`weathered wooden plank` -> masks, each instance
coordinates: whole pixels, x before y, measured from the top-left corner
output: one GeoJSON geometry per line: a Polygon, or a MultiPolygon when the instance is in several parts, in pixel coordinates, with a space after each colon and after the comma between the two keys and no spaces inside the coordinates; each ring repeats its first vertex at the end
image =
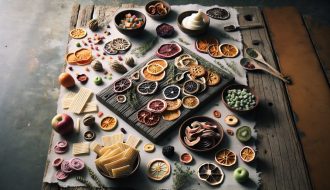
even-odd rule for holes
{"type": "Polygon", "coordinates": [[[330,85],[330,47],[329,49],[330,39],[329,35],[330,33],[330,26],[328,25],[319,23],[314,20],[309,16],[303,16],[304,22],[305,24],[313,44],[319,60],[323,69],[324,74],[327,79],[328,85],[330,85]]]}
{"type": "Polygon", "coordinates": [[[271,38],[283,73],[290,75],[293,80],[294,84],[287,87],[288,95],[290,99],[292,109],[296,118],[295,123],[300,135],[300,138],[310,174],[314,189],[330,189],[329,176],[330,165],[323,162],[330,159],[330,147],[325,145],[329,143],[330,131],[326,129],[330,124],[329,115],[330,117],[330,90],[327,82],[324,76],[317,56],[301,17],[296,8],[292,7],[284,7],[282,8],[270,9],[268,8],[264,11],[271,34],[271,38]],[[285,31],[281,30],[285,27],[285,31]]]}
{"type": "MultiPolygon", "coordinates": [[[[248,78],[249,86],[254,88],[260,99],[260,106],[256,114],[256,129],[258,133],[257,143],[258,155],[258,164],[257,168],[261,175],[262,182],[261,189],[310,189],[311,187],[308,174],[299,140],[296,134],[288,99],[285,92],[285,87],[283,83],[267,74],[263,73],[248,73],[248,78]]],[[[259,50],[265,57],[265,58],[272,66],[277,67],[274,57],[272,46],[266,28],[257,29],[242,31],[243,40],[249,47],[253,47],[259,50]],[[254,45],[252,41],[260,41],[254,45]]],[[[238,8],[239,14],[239,21],[240,25],[246,25],[259,23],[264,24],[263,16],[258,8],[254,7],[238,8]]]]}
{"type": "Polygon", "coordinates": [[[79,11],[77,22],[76,26],[79,27],[83,27],[87,26],[88,21],[91,19],[93,15],[94,5],[84,5],[86,6],[81,6],[81,7],[79,11]]]}

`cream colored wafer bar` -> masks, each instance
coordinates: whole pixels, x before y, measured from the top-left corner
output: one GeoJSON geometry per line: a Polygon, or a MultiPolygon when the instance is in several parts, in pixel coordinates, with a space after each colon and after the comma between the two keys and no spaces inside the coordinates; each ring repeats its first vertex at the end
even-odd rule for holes
{"type": "Polygon", "coordinates": [[[94,102],[89,102],[91,103],[87,103],[85,107],[83,108],[82,113],[84,113],[97,112],[98,111],[98,107],[96,103],[94,102]]]}
{"type": "Polygon", "coordinates": [[[131,160],[131,158],[121,158],[121,159],[114,161],[110,163],[104,165],[105,169],[107,170],[110,175],[112,175],[112,169],[114,168],[118,168],[129,164],[131,160]]]}
{"type": "Polygon", "coordinates": [[[112,135],[111,141],[113,145],[114,144],[122,143],[124,139],[124,134],[122,133],[119,133],[112,135]]]}
{"type": "Polygon", "coordinates": [[[70,105],[69,110],[70,111],[74,113],[79,114],[81,113],[89,98],[92,94],[93,94],[91,90],[86,88],[81,87],[79,91],[73,99],[70,105]]]}
{"type": "Polygon", "coordinates": [[[90,147],[92,150],[93,151],[99,156],[101,155],[101,152],[100,152],[102,148],[101,144],[100,146],[96,141],[93,141],[90,146],[90,147]]]}
{"type": "Polygon", "coordinates": [[[101,139],[104,147],[109,146],[113,145],[112,144],[112,136],[108,135],[104,136],[102,136],[101,139]]]}
{"type": "Polygon", "coordinates": [[[83,142],[81,143],[74,143],[73,146],[72,154],[75,156],[81,155],[84,154],[89,154],[90,149],[89,146],[89,142],[83,142]]]}
{"type": "Polygon", "coordinates": [[[126,165],[121,167],[120,167],[113,169],[112,168],[112,173],[113,177],[116,177],[114,178],[118,177],[130,174],[130,173],[132,170],[130,165],[126,165]]]}
{"type": "Polygon", "coordinates": [[[138,137],[133,135],[129,135],[128,140],[127,138],[126,144],[134,148],[136,148],[139,143],[141,139],[138,137]]]}

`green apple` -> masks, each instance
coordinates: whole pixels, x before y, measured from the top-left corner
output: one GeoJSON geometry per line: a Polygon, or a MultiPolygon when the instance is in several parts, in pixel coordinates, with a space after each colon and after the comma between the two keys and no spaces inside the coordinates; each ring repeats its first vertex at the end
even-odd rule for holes
{"type": "Polygon", "coordinates": [[[240,182],[244,182],[249,179],[249,173],[246,169],[242,167],[238,167],[238,168],[234,170],[234,175],[233,173],[235,180],[236,178],[236,181],[240,182]]]}

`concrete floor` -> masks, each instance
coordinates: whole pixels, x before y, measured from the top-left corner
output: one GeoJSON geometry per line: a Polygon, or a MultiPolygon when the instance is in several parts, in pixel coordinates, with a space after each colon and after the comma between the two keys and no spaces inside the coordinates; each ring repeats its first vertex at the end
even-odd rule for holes
{"type": "MultiPolygon", "coordinates": [[[[62,0],[51,1],[37,0],[19,0],[15,1],[5,0],[0,0],[0,55],[1,59],[0,76],[0,149],[0,174],[0,190],[20,190],[24,189],[29,190],[40,189],[42,181],[44,166],[46,159],[51,129],[50,120],[56,111],[56,103],[59,90],[57,82],[57,77],[63,64],[63,58],[65,54],[69,21],[73,2],[62,0]]],[[[326,24],[330,24],[330,16],[327,12],[330,8],[329,1],[316,0],[312,1],[308,0],[286,0],[282,1],[274,0],[219,0],[215,1],[209,0],[199,1],[179,0],[167,0],[171,4],[199,3],[206,5],[249,6],[253,5],[264,6],[276,6],[291,5],[295,6],[304,14],[310,15],[315,19],[326,24]]],[[[108,3],[115,4],[127,3],[133,1],[101,0],[90,1],[84,0],[79,3],[87,3],[104,4],[108,3]]],[[[145,0],[137,0],[137,4],[145,4],[145,0]]]]}

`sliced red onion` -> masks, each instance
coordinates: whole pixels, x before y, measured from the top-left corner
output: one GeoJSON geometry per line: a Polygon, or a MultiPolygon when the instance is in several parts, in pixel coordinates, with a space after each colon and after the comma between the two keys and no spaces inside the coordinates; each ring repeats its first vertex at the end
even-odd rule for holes
{"type": "Polygon", "coordinates": [[[64,160],[61,165],[61,170],[66,173],[71,173],[73,171],[71,167],[70,166],[70,162],[65,160],[64,160]]]}
{"type": "Polygon", "coordinates": [[[68,174],[60,170],[56,172],[55,177],[59,180],[65,180],[68,176],[68,174]]]}
{"type": "Polygon", "coordinates": [[[62,154],[66,152],[67,150],[67,148],[62,148],[57,145],[55,145],[54,149],[55,153],[60,154],[62,154]]]}
{"type": "Polygon", "coordinates": [[[63,161],[63,159],[61,158],[56,158],[53,162],[53,166],[57,168],[59,168],[61,165],[63,161]]]}
{"type": "Polygon", "coordinates": [[[57,144],[57,146],[64,149],[67,148],[68,144],[66,140],[61,140],[63,141],[59,141],[57,144]]]}
{"type": "Polygon", "coordinates": [[[82,170],[85,166],[84,162],[79,158],[71,158],[73,159],[69,160],[69,165],[71,169],[78,171],[82,170]]]}

